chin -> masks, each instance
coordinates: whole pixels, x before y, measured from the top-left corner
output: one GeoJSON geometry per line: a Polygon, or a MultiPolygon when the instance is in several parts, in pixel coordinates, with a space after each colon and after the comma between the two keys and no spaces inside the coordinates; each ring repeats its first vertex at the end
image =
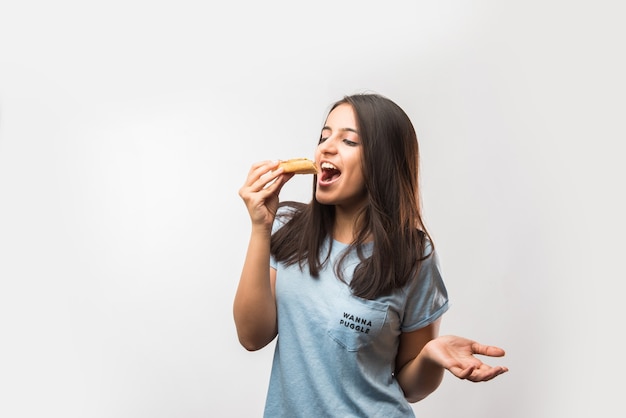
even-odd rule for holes
{"type": "Polygon", "coordinates": [[[316,192],[315,199],[316,201],[321,204],[326,205],[333,205],[335,204],[335,200],[334,200],[328,196],[324,196],[323,194],[317,193],[316,192]]]}

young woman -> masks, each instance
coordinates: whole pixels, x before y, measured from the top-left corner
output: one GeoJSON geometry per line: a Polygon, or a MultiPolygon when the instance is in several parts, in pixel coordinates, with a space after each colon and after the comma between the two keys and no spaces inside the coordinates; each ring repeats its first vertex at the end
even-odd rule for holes
{"type": "Polygon", "coordinates": [[[405,112],[391,100],[376,94],[358,94],[345,97],[332,106],[322,129],[315,155],[318,174],[314,176],[313,199],[307,204],[292,202],[279,203],[279,191],[294,174],[285,174],[277,161],[263,161],[253,165],[239,194],[247,206],[252,225],[248,249],[234,303],[234,318],[240,342],[248,350],[259,350],[278,336],[265,408],[265,417],[414,417],[409,403],[420,401],[438,388],[446,369],[459,378],[476,382],[489,380],[507,371],[506,367],[485,365],[474,355],[503,356],[505,350],[456,336],[438,336],[441,317],[448,308],[448,295],[442,279],[434,246],[422,220],[418,184],[419,153],[415,129],[405,112]]]}

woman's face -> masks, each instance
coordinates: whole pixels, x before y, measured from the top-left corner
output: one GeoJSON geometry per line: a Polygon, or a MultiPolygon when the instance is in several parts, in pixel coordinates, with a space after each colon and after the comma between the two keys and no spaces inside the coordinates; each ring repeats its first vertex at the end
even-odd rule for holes
{"type": "Polygon", "coordinates": [[[330,112],[321,133],[321,139],[315,153],[315,158],[319,171],[315,196],[317,201],[322,204],[342,206],[346,209],[360,207],[365,201],[367,196],[365,186],[361,163],[363,150],[354,112],[350,104],[341,104],[330,112]]]}

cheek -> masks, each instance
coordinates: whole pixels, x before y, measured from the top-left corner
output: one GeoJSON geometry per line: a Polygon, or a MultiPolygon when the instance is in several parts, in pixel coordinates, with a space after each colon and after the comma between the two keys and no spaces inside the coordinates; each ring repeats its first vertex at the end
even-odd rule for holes
{"type": "Polygon", "coordinates": [[[365,180],[361,170],[356,170],[351,172],[350,177],[350,182],[352,186],[355,191],[361,191],[365,189],[365,180]]]}

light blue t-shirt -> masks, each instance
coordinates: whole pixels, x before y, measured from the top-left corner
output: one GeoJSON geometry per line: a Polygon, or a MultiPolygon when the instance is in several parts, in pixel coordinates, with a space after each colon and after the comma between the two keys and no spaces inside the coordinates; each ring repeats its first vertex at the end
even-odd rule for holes
{"type": "MultiPolygon", "coordinates": [[[[432,323],[448,309],[448,295],[441,276],[436,253],[423,262],[418,278],[390,295],[371,300],[355,297],[348,286],[337,278],[334,272],[335,263],[348,246],[337,241],[328,240],[326,245],[332,244],[330,260],[317,278],[310,277],[307,266],[301,271],[298,265],[286,266],[271,259],[271,266],[277,270],[276,295],[278,318],[278,333],[266,402],[264,418],[379,417],[390,418],[415,416],[393,374],[400,333],[413,331],[432,323]]],[[[359,260],[353,253],[344,271],[352,273],[359,260]]]]}

